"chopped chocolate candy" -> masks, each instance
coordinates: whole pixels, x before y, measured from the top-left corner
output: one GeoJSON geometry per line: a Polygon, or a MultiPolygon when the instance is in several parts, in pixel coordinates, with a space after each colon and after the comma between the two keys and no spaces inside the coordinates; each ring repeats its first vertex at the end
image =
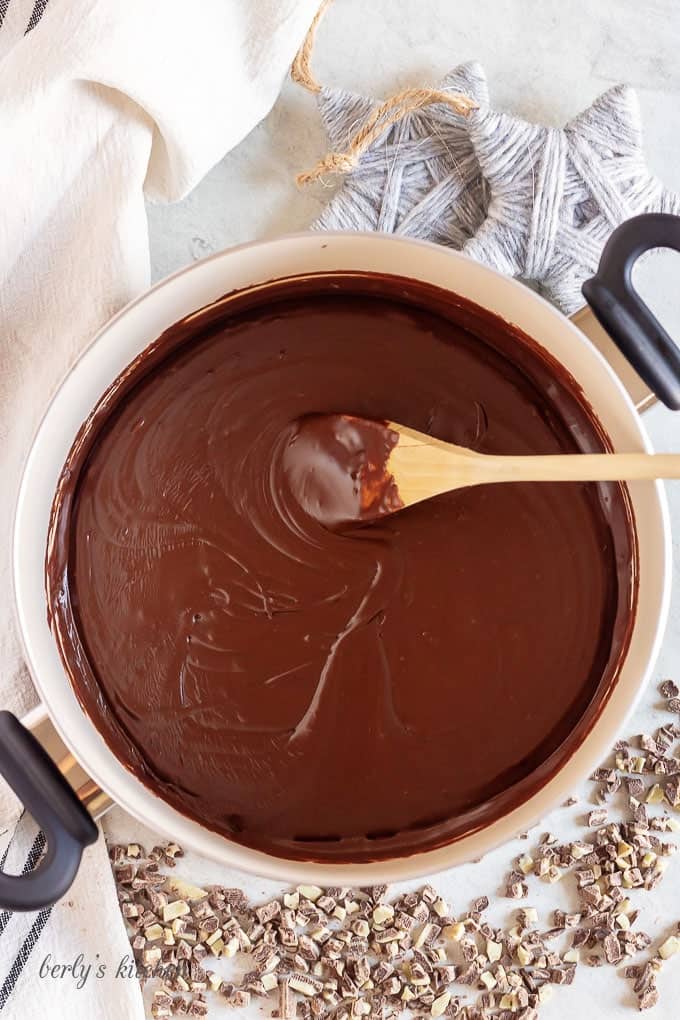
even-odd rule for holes
{"type": "Polygon", "coordinates": [[[255,912],[256,916],[262,925],[270,921],[281,912],[281,905],[277,900],[273,900],[263,906],[256,909],[255,912]]]}
{"type": "Polygon", "coordinates": [[[603,946],[607,962],[611,964],[615,964],[619,962],[623,956],[619,940],[615,934],[610,934],[605,937],[603,941],[603,946]]]}
{"type": "Polygon", "coordinates": [[[657,1004],[659,996],[657,988],[655,984],[650,984],[647,988],[642,991],[639,996],[639,1008],[641,1011],[651,1008],[657,1004]]]}
{"type": "MultiPolygon", "coordinates": [[[[508,895],[527,896],[527,878],[533,874],[551,883],[565,876],[576,885],[581,909],[552,911],[553,928],[540,930],[535,908],[519,910],[509,929],[496,929],[481,917],[489,904],[487,896],[476,898],[468,914],[456,921],[446,902],[431,885],[389,903],[385,885],[356,890],[306,885],[253,908],[240,889],[201,889],[161,873],[181,853],[179,848],[155,847],[147,859],[138,844],[110,849],[121,907],[135,955],[148,978],[169,962],[176,971],[153,995],[151,1014],[159,1020],[171,1015],[206,1016],[210,1007],[203,993],[218,994],[237,1012],[249,1005],[251,994],[275,1002],[269,1013],[280,1020],[392,1020],[405,1011],[410,1017],[464,1017],[469,1020],[537,1020],[537,1011],[553,987],[572,983],[580,955],[588,966],[615,965],[651,945],[651,937],[635,929],[638,912],[628,898],[638,889],[651,889],[662,879],[664,862],[677,846],[663,834],[680,829],[672,815],[658,812],[662,804],[680,807],[680,760],[669,755],[672,743],[680,734],[680,727],[664,727],[639,741],[648,758],[630,756],[623,741],[616,748],[617,767],[606,766],[592,774],[594,780],[613,792],[624,781],[629,801],[627,818],[608,823],[606,809],[591,810],[586,822],[597,830],[586,839],[561,846],[555,836],[545,833],[536,847],[522,854],[507,879],[508,895]],[[253,959],[238,983],[226,982],[200,965],[208,958],[241,954],[253,959]],[[549,942],[569,931],[571,946],[560,955],[549,942]],[[467,999],[451,994],[454,982],[469,988],[467,999]],[[458,953],[458,967],[450,958],[458,953]]],[[[633,982],[640,1009],[648,1009],[658,1001],[656,978],[661,962],[680,952],[680,930],[659,943],[656,957],[644,964],[625,968],[625,976],[633,982]]]]}

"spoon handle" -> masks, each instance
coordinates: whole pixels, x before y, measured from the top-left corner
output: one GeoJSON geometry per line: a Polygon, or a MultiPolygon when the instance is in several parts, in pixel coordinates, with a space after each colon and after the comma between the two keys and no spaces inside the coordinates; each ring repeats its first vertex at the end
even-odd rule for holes
{"type": "Polygon", "coordinates": [[[619,453],[615,454],[592,454],[529,456],[493,456],[485,455],[474,458],[474,473],[478,475],[477,482],[528,481],[600,481],[621,480],[625,481],[680,478],[680,454],[619,453]]]}

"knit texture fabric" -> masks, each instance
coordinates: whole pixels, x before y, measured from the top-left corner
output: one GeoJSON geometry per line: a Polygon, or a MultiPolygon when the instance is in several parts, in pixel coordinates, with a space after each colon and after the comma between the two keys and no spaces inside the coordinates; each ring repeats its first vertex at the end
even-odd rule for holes
{"type": "MultiPolygon", "coordinates": [[[[480,105],[466,118],[439,104],[405,116],[369,148],[312,227],[329,230],[380,230],[447,244],[504,273],[535,283],[542,293],[569,314],[582,305],[581,283],[596,271],[603,246],[615,227],[638,213],[657,211],[680,214],[680,197],[666,188],[647,168],[644,157],[639,106],[634,90],[618,85],[600,96],[593,105],[560,129],[534,124],[490,108],[485,75],[478,63],[457,66],[445,79],[441,88],[465,93],[480,105]]],[[[376,103],[371,99],[338,89],[322,88],[317,99],[332,150],[343,151],[376,103]]]]}
{"type": "MultiPolygon", "coordinates": [[[[313,225],[314,229],[383,231],[432,240],[459,249],[479,228],[485,217],[488,195],[463,117],[444,105],[438,104],[406,116],[386,132],[361,158],[357,166],[313,225]]],[[[322,88],[318,96],[319,107],[332,149],[342,151],[378,102],[369,98],[337,88],[322,88]]],[[[468,63],[458,67],[448,74],[439,87],[443,90],[464,93],[482,105],[488,102],[486,81],[480,64],[468,63]]]]}
{"type": "Polygon", "coordinates": [[[599,97],[592,106],[560,129],[542,127],[484,107],[470,114],[468,124],[471,140],[491,194],[486,219],[474,237],[462,248],[467,254],[507,274],[536,282],[545,295],[569,315],[583,304],[581,283],[596,272],[603,246],[615,227],[632,216],[646,212],[680,213],[680,197],[667,189],[648,171],[643,154],[640,110],[635,92],[627,86],[616,86],[599,97]]]}

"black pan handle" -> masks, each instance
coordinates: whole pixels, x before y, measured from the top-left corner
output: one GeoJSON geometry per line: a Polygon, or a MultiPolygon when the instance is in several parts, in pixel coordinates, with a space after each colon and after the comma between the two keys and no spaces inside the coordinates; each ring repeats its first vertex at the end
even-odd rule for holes
{"type": "Polygon", "coordinates": [[[0,772],[45,834],[47,845],[45,856],[37,869],[22,876],[11,876],[0,872],[0,906],[6,910],[33,911],[52,905],[66,893],[76,876],[84,849],[98,839],[98,831],[91,817],[38,741],[10,712],[0,710],[0,772]]]}
{"type": "Polygon", "coordinates": [[[680,252],[680,217],[661,213],[650,213],[633,217],[614,230],[602,253],[597,273],[582,285],[583,294],[601,324],[640,376],[666,406],[674,410],[680,409],[680,350],[632,285],[632,269],[639,256],[652,248],[669,248],[680,252]]]}

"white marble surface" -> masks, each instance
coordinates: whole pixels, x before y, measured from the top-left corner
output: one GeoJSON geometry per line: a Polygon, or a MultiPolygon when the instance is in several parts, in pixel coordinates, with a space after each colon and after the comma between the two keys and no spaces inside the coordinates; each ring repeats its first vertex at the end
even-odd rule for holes
{"type": "MultiPolygon", "coordinates": [[[[638,88],[643,112],[649,164],[671,186],[680,189],[680,8],[675,0],[570,0],[476,0],[466,5],[439,0],[338,0],[320,31],[314,66],[320,80],[382,96],[402,86],[436,82],[449,68],[466,59],[479,59],[487,71],[493,103],[506,110],[556,125],[575,114],[609,85],[625,80],[638,88]]],[[[154,278],[158,278],[210,252],[238,242],[304,228],[327,199],[328,191],[319,186],[300,193],[292,182],[296,171],[312,164],[326,147],[313,98],[287,82],[273,112],[237,150],[227,156],[192,194],[176,206],[149,209],[154,278]]],[[[630,1015],[636,1004],[628,983],[611,968],[580,968],[573,988],[559,988],[540,1016],[552,1020],[587,1010],[591,1020],[617,1020],[630,1015]]],[[[479,862],[439,876],[436,881],[458,910],[465,909],[473,896],[497,891],[519,844],[503,847],[479,862]]],[[[680,337],[680,304],[677,300],[679,258],[666,255],[639,271],[640,288],[680,337]]],[[[676,860],[656,893],[636,896],[643,913],[642,927],[661,938],[680,920],[680,860],[676,860]]],[[[680,553],[677,536],[674,542],[674,594],[670,624],[656,676],[680,675],[680,553]]],[[[657,449],[680,450],[680,418],[656,406],[644,416],[657,449]]],[[[660,980],[661,1002],[649,1015],[655,1018],[677,1017],[680,994],[680,957],[667,963],[660,980]]],[[[244,882],[253,896],[264,896],[275,888],[272,884],[229,874],[203,862],[189,861],[187,867],[195,881],[244,882]]],[[[557,810],[543,825],[565,839],[578,833],[589,791],[584,783],[578,807],[557,810]]],[[[624,735],[648,731],[662,722],[654,685],[624,735]]],[[[533,882],[530,901],[546,908],[571,903],[569,890],[533,882]]],[[[152,838],[116,809],[105,823],[112,837],[152,838]]],[[[675,533],[680,536],[680,482],[668,488],[675,533]]],[[[493,913],[499,921],[508,916],[513,904],[500,898],[493,913]]],[[[259,1005],[247,1015],[262,1016],[259,1005]]]]}

